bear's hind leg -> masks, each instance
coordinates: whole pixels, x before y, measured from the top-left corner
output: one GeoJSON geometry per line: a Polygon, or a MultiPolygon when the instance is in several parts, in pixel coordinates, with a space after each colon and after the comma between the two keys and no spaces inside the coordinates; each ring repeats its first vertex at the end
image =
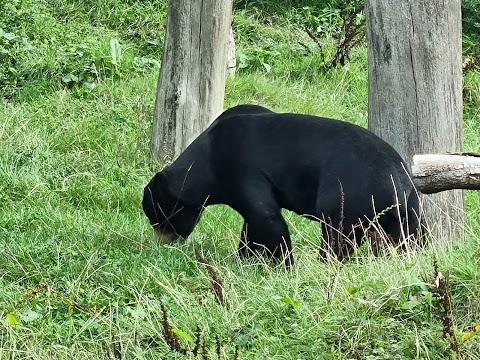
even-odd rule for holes
{"type": "Polygon", "coordinates": [[[335,222],[331,221],[323,221],[321,226],[322,228],[322,242],[319,254],[320,259],[325,260],[329,259],[329,255],[334,257],[339,261],[348,260],[357,246],[359,245],[363,236],[363,228],[358,225],[358,221],[353,224],[344,220],[342,222],[341,226],[334,226],[335,222]]]}
{"type": "Polygon", "coordinates": [[[391,245],[403,251],[414,248],[422,243],[423,238],[419,232],[421,229],[420,223],[417,217],[418,215],[411,210],[406,216],[404,213],[400,219],[392,214],[386,214],[387,216],[382,226],[384,231],[387,235],[387,242],[391,245]]]}

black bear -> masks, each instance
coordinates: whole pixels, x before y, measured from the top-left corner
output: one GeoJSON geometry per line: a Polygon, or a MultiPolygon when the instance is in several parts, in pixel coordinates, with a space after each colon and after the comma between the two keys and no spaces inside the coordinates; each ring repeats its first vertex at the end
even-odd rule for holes
{"type": "Polygon", "coordinates": [[[293,264],[292,247],[288,228],[281,212],[282,207],[322,222],[323,240],[320,256],[325,257],[329,253],[342,260],[350,255],[369,229],[384,232],[383,236],[396,245],[416,236],[419,225],[419,199],[404,162],[398,153],[387,143],[366,129],[353,124],[337,120],[301,114],[276,113],[257,105],[239,105],[225,111],[200,135],[187,148],[171,165],[155,175],[144,190],[143,209],[155,231],[164,241],[172,241],[179,237],[186,238],[193,230],[205,207],[212,204],[226,204],[241,214],[244,220],[238,252],[241,257],[257,253],[266,253],[289,266],[293,264]]]}

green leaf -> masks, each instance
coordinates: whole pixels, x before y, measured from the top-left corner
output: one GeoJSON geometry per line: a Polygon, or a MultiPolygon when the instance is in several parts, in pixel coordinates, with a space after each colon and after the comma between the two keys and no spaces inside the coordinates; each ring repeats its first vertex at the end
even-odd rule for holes
{"type": "Polygon", "coordinates": [[[178,328],[172,328],[172,331],[177,335],[189,342],[193,342],[193,339],[189,334],[178,328]]]}
{"type": "Polygon", "coordinates": [[[406,301],[401,304],[400,307],[403,310],[411,310],[420,305],[421,305],[421,302],[418,300],[414,298],[411,299],[406,301]]]}
{"type": "Polygon", "coordinates": [[[85,82],[84,85],[88,90],[92,90],[96,88],[96,84],[93,82],[85,82]]]}
{"type": "Polygon", "coordinates": [[[250,64],[250,57],[247,55],[243,53],[240,53],[239,56],[239,69],[247,68],[250,64]]]}
{"type": "Polygon", "coordinates": [[[266,63],[262,62],[262,64],[268,74],[271,70],[271,65],[270,65],[266,63]]]}
{"type": "Polygon", "coordinates": [[[131,315],[135,320],[140,320],[146,318],[147,314],[144,309],[140,307],[135,307],[137,308],[128,308],[126,309],[131,315]]]}
{"type": "Polygon", "coordinates": [[[257,339],[259,335],[260,331],[259,328],[262,326],[258,323],[256,323],[251,325],[251,328],[246,328],[244,327],[234,330],[235,335],[234,338],[234,343],[239,346],[244,347],[250,347],[257,339]]]}
{"type": "Polygon", "coordinates": [[[61,78],[64,83],[77,82],[79,80],[77,76],[71,73],[67,75],[61,78]]]}
{"type": "Polygon", "coordinates": [[[359,288],[355,286],[349,286],[346,290],[349,295],[352,295],[358,292],[359,290],[359,288]]]}
{"type": "Polygon", "coordinates": [[[7,40],[13,40],[19,38],[16,34],[12,33],[7,33],[5,32],[1,35],[7,40]]]}
{"type": "Polygon", "coordinates": [[[426,283],[420,279],[415,275],[414,275],[410,277],[408,285],[409,288],[413,288],[417,287],[418,288],[422,291],[427,291],[428,293],[428,287],[426,283]]]}
{"type": "Polygon", "coordinates": [[[378,309],[381,307],[374,302],[375,301],[367,300],[368,299],[357,298],[358,303],[366,306],[367,307],[378,309]]]}
{"type": "Polygon", "coordinates": [[[158,60],[150,58],[144,57],[134,57],[134,64],[137,66],[143,66],[143,67],[147,66],[152,65],[158,68],[162,67],[161,66],[160,62],[158,60]]]}
{"type": "Polygon", "coordinates": [[[99,59],[98,58],[98,63],[101,64],[115,64],[112,56],[110,55],[106,55],[108,56],[104,56],[99,59]]]}
{"type": "Polygon", "coordinates": [[[160,39],[152,39],[150,40],[146,40],[147,43],[153,45],[159,45],[160,43],[160,39]]]}
{"type": "Polygon", "coordinates": [[[116,65],[119,63],[121,54],[121,50],[119,41],[115,38],[111,38],[110,41],[110,47],[111,63],[115,65],[116,65]]]}
{"type": "Polygon", "coordinates": [[[27,310],[21,314],[20,315],[20,319],[24,322],[31,322],[43,316],[42,315],[42,314],[33,310],[29,309],[27,310]]]}
{"type": "Polygon", "coordinates": [[[10,52],[6,49],[4,47],[0,46],[0,55],[8,55],[10,52]]]}
{"type": "Polygon", "coordinates": [[[15,326],[19,326],[21,325],[21,321],[17,315],[13,313],[8,313],[6,316],[8,322],[10,326],[15,327],[15,326]]]}
{"type": "Polygon", "coordinates": [[[276,300],[279,300],[291,306],[295,309],[297,309],[301,306],[300,302],[297,301],[287,296],[276,296],[272,297],[276,300]]]}

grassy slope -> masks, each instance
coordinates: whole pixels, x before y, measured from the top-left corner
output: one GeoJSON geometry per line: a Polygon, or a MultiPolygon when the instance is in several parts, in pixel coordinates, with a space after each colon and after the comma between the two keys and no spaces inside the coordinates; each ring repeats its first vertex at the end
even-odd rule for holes
{"type": "MultiPolygon", "coordinates": [[[[239,216],[223,206],[209,208],[190,241],[170,247],[156,244],[139,206],[142,188],[151,175],[147,165],[149,133],[157,76],[156,68],[135,66],[135,56],[158,57],[160,52],[152,43],[160,41],[164,18],[164,1],[126,2],[123,6],[112,0],[55,2],[30,0],[23,3],[30,8],[30,22],[11,22],[16,33],[29,36],[38,52],[21,54],[18,71],[30,80],[13,86],[14,100],[0,104],[0,358],[104,359],[121,352],[124,358],[172,359],[193,357],[172,353],[163,340],[161,302],[166,306],[171,324],[193,336],[198,325],[211,358],[215,358],[215,335],[222,341],[222,358],[232,359],[235,344],[239,345],[240,359],[447,359],[450,355],[432,300],[420,280],[432,281],[432,260],[437,257],[441,270],[450,273],[456,330],[460,332],[470,325],[480,323],[480,252],[476,235],[480,232],[480,220],[475,210],[480,204],[478,193],[467,193],[469,237],[465,243],[446,250],[375,259],[365,251],[345,266],[320,263],[316,257],[319,240],[319,226],[286,212],[294,238],[297,265],[291,273],[261,262],[238,262],[234,256],[241,223],[239,216]],[[69,48],[90,43],[87,57],[108,53],[110,37],[119,37],[124,48],[119,77],[103,59],[98,66],[98,87],[93,91],[63,89],[58,83],[62,77],[81,68],[86,75],[92,73],[84,57],[69,54],[69,48]],[[219,305],[208,290],[209,278],[205,268],[194,259],[195,248],[209,258],[224,283],[228,309],[219,305]],[[20,326],[10,325],[18,318],[22,321],[20,326]]],[[[226,105],[252,101],[280,110],[305,112],[341,118],[362,124],[366,123],[366,64],[364,47],[356,49],[349,66],[324,74],[318,70],[319,55],[313,44],[311,53],[301,54],[296,40],[303,37],[290,14],[277,13],[269,20],[253,11],[237,10],[235,20],[239,52],[251,56],[253,64],[228,83],[226,105]],[[260,53],[273,69],[268,73],[257,63],[260,53]]],[[[479,115],[474,106],[465,110],[466,150],[479,151],[478,134],[479,115]]],[[[479,74],[470,74],[466,79],[470,104],[479,105],[479,74]]],[[[479,358],[480,344],[477,337],[460,346],[467,359],[479,358]]],[[[22,6],[9,14],[12,19],[22,6]]]]}

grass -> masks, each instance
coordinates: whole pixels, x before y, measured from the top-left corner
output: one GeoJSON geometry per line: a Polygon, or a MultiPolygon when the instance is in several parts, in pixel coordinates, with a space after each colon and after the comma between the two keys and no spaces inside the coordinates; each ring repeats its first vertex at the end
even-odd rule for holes
{"type": "MultiPolygon", "coordinates": [[[[433,294],[433,260],[437,259],[441,272],[449,273],[454,325],[458,337],[470,326],[480,324],[479,215],[480,198],[477,192],[467,192],[467,240],[446,249],[429,248],[421,253],[397,254],[376,259],[364,248],[349,264],[323,263],[317,260],[320,232],[319,225],[285,212],[293,237],[297,266],[290,272],[260,260],[237,261],[235,252],[242,223],[239,215],[222,205],[209,208],[189,241],[169,246],[156,243],[140,206],[141,193],[152,174],[148,167],[148,145],[158,71],[153,64],[135,65],[135,58],[159,58],[166,1],[133,2],[64,0],[56,2],[33,0],[10,2],[8,16],[0,18],[0,27],[28,40],[0,41],[15,56],[14,71],[0,75],[5,100],[0,103],[0,298],[0,359],[194,359],[194,355],[172,352],[164,339],[162,304],[182,346],[195,347],[197,326],[209,358],[233,359],[236,346],[242,359],[453,359],[448,341],[443,338],[439,302],[433,294]],[[194,255],[197,249],[209,261],[222,281],[227,307],[218,303],[212,293],[209,273],[194,255]],[[114,65],[110,60],[110,38],[120,39],[122,59],[114,65]],[[86,79],[72,83],[61,82],[64,75],[84,73],[86,79]],[[16,21],[27,12],[31,21],[16,21]],[[24,41],[36,47],[29,51],[24,41]],[[217,336],[221,345],[217,356],[217,336]]],[[[254,59],[227,84],[226,106],[252,101],[277,109],[337,117],[366,125],[366,56],[364,46],[356,47],[348,66],[325,73],[319,68],[319,49],[303,52],[297,47],[298,23],[290,13],[278,12],[267,22],[264,13],[237,7],[234,24],[240,52],[254,59]],[[270,72],[259,60],[269,63],[270,72]]],[[[478,151],[480,74],[471,71],[465,78],[465,150],[478,151]]],[[[465,359],[480,359],[479,335],[459,345],[465,359]]]]}

